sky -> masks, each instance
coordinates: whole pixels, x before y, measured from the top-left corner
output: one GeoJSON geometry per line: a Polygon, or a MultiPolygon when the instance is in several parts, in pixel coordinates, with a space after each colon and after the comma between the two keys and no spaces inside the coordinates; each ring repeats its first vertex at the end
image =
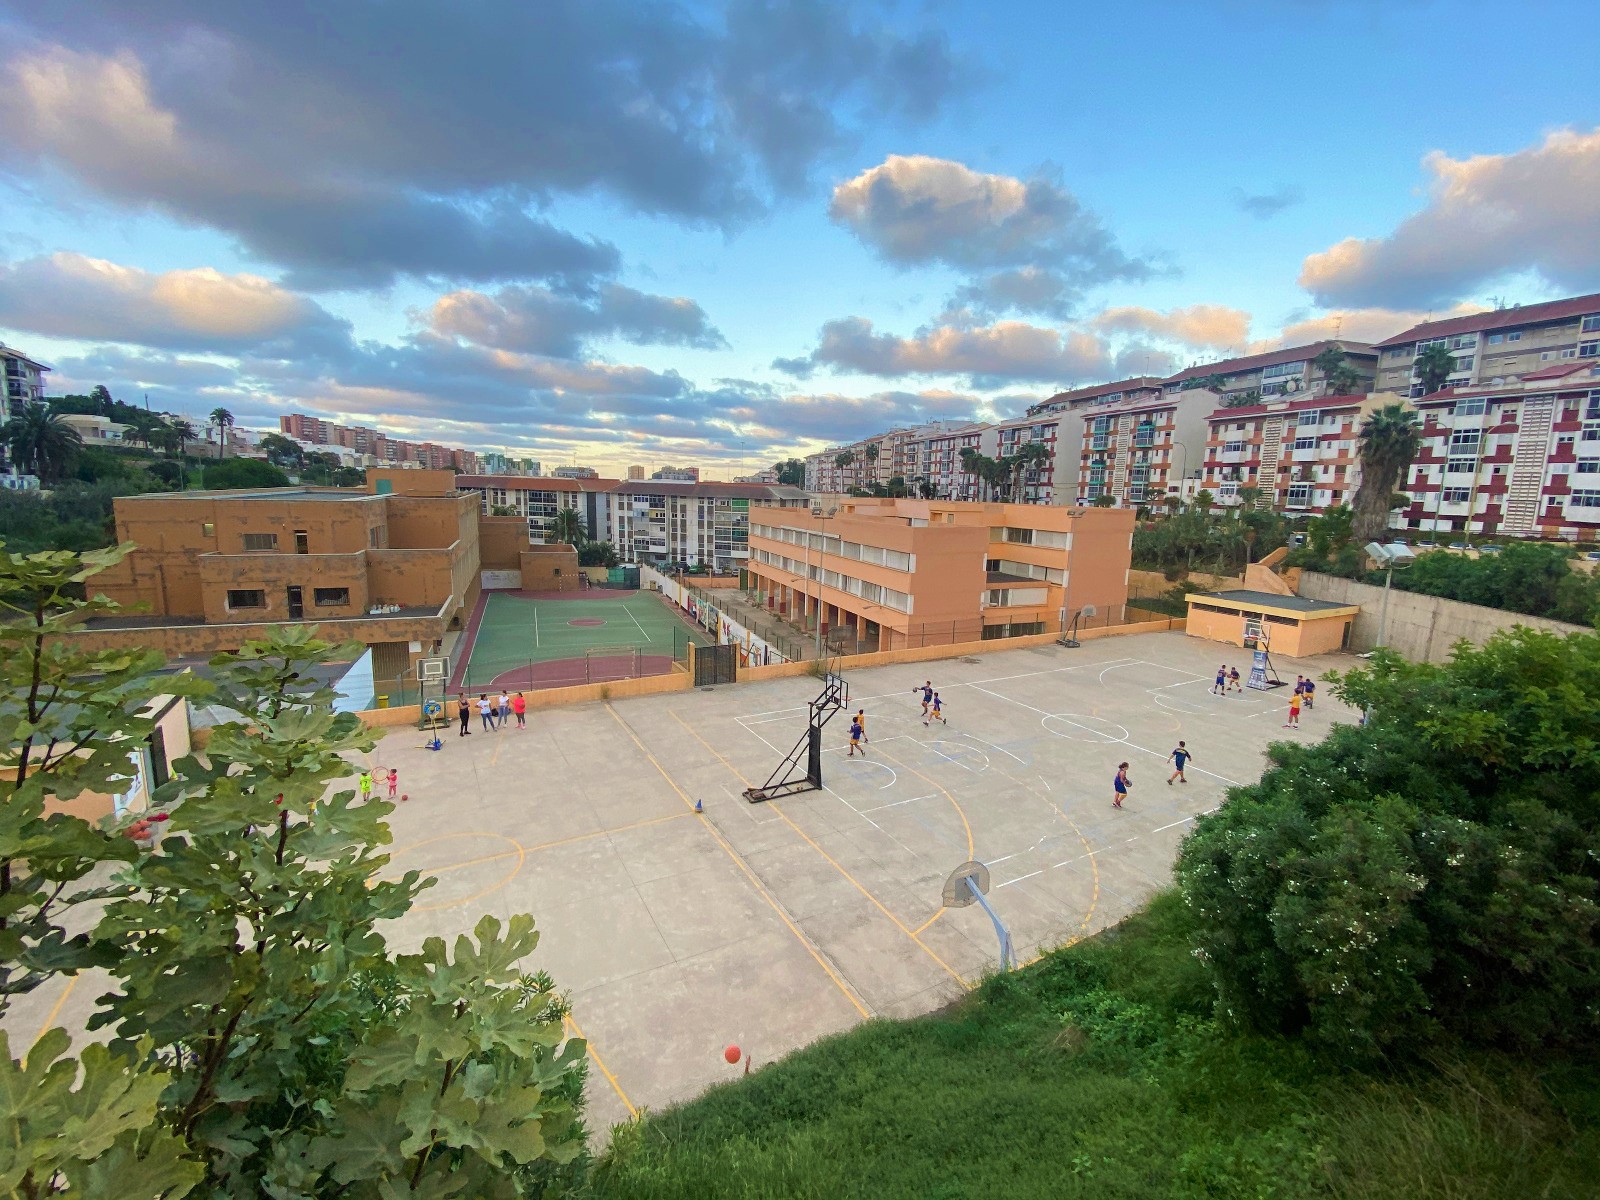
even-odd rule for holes
{"type": "Polygon", "coordinates": [[[0,340],[51,365],[51,395],[107,384],[115,397],[200,418],[223,406],[245,427],[276,428],[278,414],[298,410],[416,438],[602,469],[694,463],[718,479],[923,419],[1004,419],[1058,390],[1331,336],[1378,339],[1428,317],[1600,290],[1600,29],[1591,3],[1268,0],[880,4],[803,0],[690,4],[645,0],[394,0],[370,3],[0,0],[0,340]]]}

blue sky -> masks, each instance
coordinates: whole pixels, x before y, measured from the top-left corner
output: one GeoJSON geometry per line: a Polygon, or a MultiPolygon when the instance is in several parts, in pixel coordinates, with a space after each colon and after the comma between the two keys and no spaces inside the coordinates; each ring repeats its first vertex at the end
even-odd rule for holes
{"type": "Polygon", "coordinates": [[[64,7],[0,4],[0,338],[54,364],[53,392],[107,383],[116,395],[200,415],[221,404],[257,426],[297,408],[401,433],[603,467],[697,461],[720,477],[901,423],[940,416],[1002,417],[1062,387],[1328,335],[1379,338],[1431,313],[1600,290],[1600,92],[1592,84],[1600,36],[1590,5],[1441,3],[926,4],[561,2],[395,0],[377,21],[362,5],[89,1],[64,7]]]}

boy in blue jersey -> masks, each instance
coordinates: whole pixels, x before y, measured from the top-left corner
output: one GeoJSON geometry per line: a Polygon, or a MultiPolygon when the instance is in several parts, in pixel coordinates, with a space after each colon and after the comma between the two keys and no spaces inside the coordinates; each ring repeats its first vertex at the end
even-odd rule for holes
{"type": "Polygon", "coordinates": [[[928,716],[924,721],[924,725],[928,726],[931,719],[936,719],[943,723],[947,723],[942,711],[942,702],[938,693],[933,691],[931,698],[928,716]]]}
{"type": "Polygon", "coordinates": [[[1166,784],[1171,785],[1174,779],[1180,780],[1186,784],[1187,780],[1184,772],[1186,764],[1193,757],[1191,753],[1187,751],[1185,742],[1181,740],[1169,755],[1168,760],[1174,763],[1176,769],[1168,779],[1166,784]]]}
{"type": "Polygon", "coordinates": [[[864,730],[858,719],[852,718],[849,730],[849,757],[854,757],[858,749],[864,758],[865,754],[864,748],[860,745],[864,730]]]}

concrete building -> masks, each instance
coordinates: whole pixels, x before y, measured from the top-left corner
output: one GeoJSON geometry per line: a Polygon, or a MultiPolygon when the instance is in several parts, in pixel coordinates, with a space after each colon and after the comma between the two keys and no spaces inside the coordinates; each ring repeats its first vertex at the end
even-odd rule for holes
{"type": "Polygon", "coordinates": [[[665,466],[652,473],[651,479],[657,481],[680,482],[700,482],[700,469],[696,467],[681,467],[665,466]]]}
{"type": "MultiPolygon", "coordinates": [[[[44,376],[51,368],[0,342],[0,373],[3,377],[3,387],[0,391],[0,425],[18,415],[29,405],[42,404],[44,396],[44,376]]],[[[19,475],[7,462],[5,448],[0,445],[0,475],[11,481],[4,486],[16,490],[29,490],[37,486],[36,477],[19,475]]]]}
{"type": "Polygon", "coordinates": [[[1380,353],[1376,387],[1416,398],[1424,391],[1413,369],[1417,354],[1428,346],[1442,344],[1454,354],[1456,369],[1446,380],[1446,387],[1477,386],[1513,382],[1530,374],[1569,362],[1600,358],[1600,293],[1537,304],[1518,306],[1467,316],[1423,323],[1375,344],[1380,353]]]}
{"type": "Polygon", "coordinates": [[[512,457],[500,452],[484,452],[477,455],[477,473],[493,475],[508,475],[530,477],[538,477],[541,473],[541,465],[538,459],[512,457]]]}
{"type": "Polygon", "coordinates": [[[1402,486],[1412,503],[1394,518],[1395,527],[1449,534],[1494,534],[1592,540],[1600,536],[1600,362],[1572,359],[1502,383],[1449,389],[1413,400],[1422,417],[1422,444],[1402,486]]]}
{"type": "Polygon", "coordinates": [[[1028,416],[1075,411],[1086,406],[1107,405],[1150,398],[1162,392],[1163,379],[1151,376],[1139,376],[1108,383],[1064,391],[1030,407],[1027,411],[1028,416]]]}
{"type": "Polygon", "coordinates": [[[595,542],[612,538],[612,489],[618,484],[616,480],[508,476],[460,475],[455,480],[458,489],[474,495],[479,501],[483,515],[515,515],[524,521],[528,544],[543,544],[550,539],[550,528],[557,513],[563,510],[578,512],[586,537],[595,542]]]}
{"type": "Polygon", "coordinates": [[[640,465],[630,465],[626,474],[629,481],[643,481],[646,477],[646,470],[644,466],[640,465]]]}
{"type": "Polygon", "coordinates": [[[1353,391],[1366,392],[1373,390],[1378,354],[1372,345],[1342,340],[1324,340],[1310,344],[1196,365],[1167,378],[1161,384],[1168,396],[1199,387],[1209,387],[1224,401],[1248,395],[1266,397],[1296,393],[1312,395],[1324,394],[1329,386],[1326,379],[1314,360],[1328,348],[1338,348],[1344,352],[1346,363],[1356,371],[1359,379],[1353,391]]]}
{"type": "Polygon", "coordinates": [[[582,466],[564,466],[555,468],[551,474],[553,478],[562,479],[585,480],[595,480],[600,478],[598,471],[592,467],[582,466]]]}
{"type": "Polygon", "coordinates": [[[1253,650],[1259,631],[1266,634],[1270,653],[1290,658],[1309,657],[1348,649],[1354,620],[1361,612],[1360,606],[1305,598],[1296,595],[1244,589],[1190,595],[1187,602],[1188,612],[1185,629],[1189,635],[1253,650]]]}
{"type": "Polygon", "coordinates": [[[749,555],[749,511],[752,503],[791,507],[807,505],[806,493],[779,485],[668,482],[653,481],[617,483],[613,489],[611,541],[622,561],[660,567],[705,565],[719,571],[735,571],[744,566],[749,555]]]}
{"type": "Polygon", "coordinates": [[[1217,404],[1215,392],[1192,388],[1175,393],[1142,388],[1118,401],[1080,406],[1073,414],[1079,423],[1074,500],[1083,505],[1109,495],[1115,506],[1165,508],[1171,495],[1183,496],[1184,480],[1199,476],[1204,458],[1208,416],[1217,404]]]}
{"type": "Polygon", "coordinates": [[[810,508],[753,507],[748,570],[752,585],[769,609],[824,632],[844,625],[865,645],[878,649],[1027,635],[1058,628],[1063,617],[1092,604],[1101,612],[1118,611],[1126,602],[1134,515],[1128,511],[895,499],[859,499],[842,502],[833,516],[815,515],[810,508]]]}
{"type": "MultiPolygon", "coordinates": [[[[121,444],[129,427],[100,416],[83,414],[61,414],[60,419],[62,423],[75,430],[85,445],[121,444]]],[[[190,452],[193,453],[195,447],[190,446],[190,452]]]]}
{"type": "Polygon", "coordinates": [[[1240,504],[1240,488],[1257,488],[1256,508],[1318,514],[1333,506],[1350,503],[1359,483],[1359,431],[1365,416],[1376,407],[1403,401],[1401,396],[1378,394],[1293,399],[1281,398],[1255,405],[1216,409],[1209,415],[1201,483],[1223,507],[1240,504]]]}
{"type": "Polygon", "coordinates": [[[308,488],[150,494],[118,498],[114,503],[118,542],[133,542],[139,548],[97,578],[97,588],[123,605],[146,605],[149,613],[90,620],[83,635],[103,644],[156,646],[173,657],[234,649],[280,624],[317,623],[332,637],[362,642],[373,648],[375,672],[381,677],[400,676],[419,655],[429,652],[477,599],[480,569],[478,499],[455,493],[453,474],[415,470],[373,470],[366,490],[308,488]]]}
{"type": "Polygon", "coordinates": [[[935,498],[969,501],[979,500],[983,483],[963,466],[961,451],[966,448],[989,457],[995,457],[999,443],[997,427],[987,424],[975,423],[939,432],[927,438],[922,476],[927,488],[935,498]]]}

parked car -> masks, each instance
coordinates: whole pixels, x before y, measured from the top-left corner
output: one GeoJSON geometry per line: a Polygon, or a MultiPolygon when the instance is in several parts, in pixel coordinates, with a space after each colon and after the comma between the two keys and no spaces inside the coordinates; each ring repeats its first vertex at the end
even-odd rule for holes
{"type": "Polygon", "coordinates": [[[1584,556],[1587,560],[1600,562],[1600,551],[1591,551],[1584,556]]]}
{"type": "Polygon", "coordinates": [[[1480,554],[1498,554],[1504,550],[1504,546],[1496,543],[1490,543],[1478,546],[1477,548],[1480,554]]]}
{"type": "Polygon", "coordinates": [[[1415,543],[1415,549],[1438,549],[1438,543],[1430,540],[1425,540],[1415,543]]]}
{"type": "Polygon", "coordinates": [[[1459,541],[1450,543],[1449,548],[1456,551],[1464,551],[1470,548],[1467,543],[1459,541]]]}

